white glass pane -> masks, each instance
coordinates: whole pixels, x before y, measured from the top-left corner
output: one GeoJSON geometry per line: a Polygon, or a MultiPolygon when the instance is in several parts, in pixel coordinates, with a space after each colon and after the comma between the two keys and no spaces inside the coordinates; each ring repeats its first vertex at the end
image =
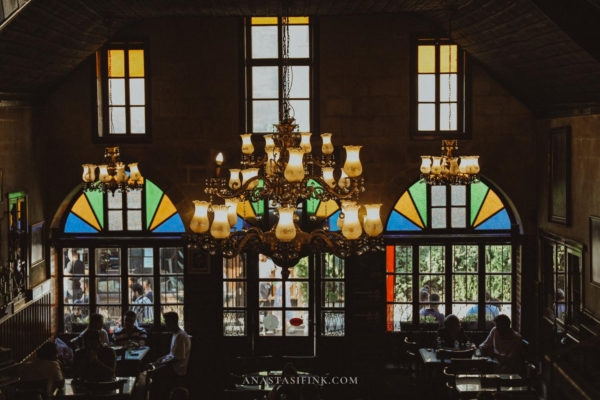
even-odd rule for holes
{"type": "Polygon", "coordinates": [[[418,131],[434,131],[436,122],[435,119],[435,104],[418,104],[418,131]]]}
{"type": "Polygon", "coordinates": [[[125,79],[109,79],[109,105],[125,105],[125,79]]]}
{"type": "Polygon", "coordinates": [[[446,228],[446,209],[444,208],[433,208],[431,209],[432,213],[432,228],[437,229],[441,229],[446,228]]]}
{"type": "Polygon", "coordinates": [[[253,132],[273,132],[273,124],[278,123],[279,115],[279,108],[278,101],[253,101],[253,132]]]}
{"type": "Polygon", "coordinates": [[[126,128],[125,107],[109,107],[110,119],[110,133],[117,134],[126,133],[126,128]]]}
{"type": "Polygon", "coordinates": [[[122,231],[123,229],[123,218],[122,211],[110,211],[108,212],[109,220],[109,230],[114,231],[122,231]]]}
{"type": "Polygon", "coordinates": [[[290,58],[308,58],[310,53],[309,50],[309,25],[304,25],[300,26],[289,26],[289,50],[290,58]]]}
{"type": "Polygon", "coordinates": [[[130,107],[131,116],[130,114],[131,120],[131,133],[145,133],[145,107],[130,107]]]}
{"type": "Polygon", "coordinates": [[[110,194],[107,195],[108,207],[110,209],[121,209],[123,205],[123,193],[121,192],[115,192],[114,195],[110,194]]]}
{"type": "Polygon", "coordinates": [[[142,190],[135,190],[137,191],[132,191],[127,193],[127,208],[132,209],[141,209],[142,194],[142,190]]]}
{"type": "Polygon", "coordinates": [[[444,131],[451,130],[457,130],[457,103],[441,103],[440,106],[440,130],[444,131]]]}
{"type": "Polygon", "coordinates": [[[277,26],[252,26],[252,58],[278,58],[278,44],[277,26]]]}
{"type": "Polygon", "coordinates": [[[429,74],[419,74],[418,77],[418,102],[435,102],[435,75],[429,74]]]}
{"type": "Polygon", "coordinates": [[[282,336],[282,311],[272,311],[270,312],[260,312],[259,319],[259,336],[282,336]]]}
{"type": "Polygon", "coordinates": [[[455,228],[462,228],[466,227],[466,208],[462,207],[453,207],[451,210],[451,219],[452,227],[455,228]]]}
{"type": "Polygon", "coordinates": [[[440,101],[445,102],[451,101],[453,102],[457,101],[457,74],[451,74],[451,82],[450,80],[451,87],[449,87],[448,79],[449,75],[447,74],[441,74],[440,77],[440,101]]]}
{"type": "Polygon", "coordinates": [[[451,186],[451,205],[456,206],[466,205],[466,186],[460,185],[456,185],[458,186],[451,186]]]}
{"type": "Polygon", "coordinates": [[[252,98],[273,98],[277,99],[279,95],[278,67],[252,67],[252,98]]]}
{"type": "Polygon", "coordinates": [[[144,79],[130,79],[130,105],[145,105],[145,94],[144,79]]]}
{"type": "Polygon", "coordinates": [[[309,316],[308,310],[301,310],[297,311],[290,311],[286,312],[286,336],[308,336],[309,332],[309,316]]]}
{"type": "Polygon", "coordinates": [[[295,123],[299,125],[299,130],[302,132],[310,132],[310,101],[306,100],[291,100],[290,103],[294,111],[295,123]]]}
{"type": "Polygon", "coordinates": [[[138,230],[136,231],[142,230],[142,217],[141,210],[136,210],[132,211],[128,211],[127,216],[127,226],[128,230],[138,230]]]}
{"type": "Polygon", "coordinates": [[[96,275],[120,275],[120,249],[116,248],[97,248],[96,251],[96,275]]]}
{"type": "Polygon", "coordinates": [[[431,189],[431,205],[435,207],[438,206],[445,206],[446,204],[446,186],[432,186],[431,189]]]}
{"type": "Polygon", "coordinates": [[[295,66],[290,69],[291,73],[291,84],[290,98],[310,98],[310,67],[306,66],[295,66]]]}

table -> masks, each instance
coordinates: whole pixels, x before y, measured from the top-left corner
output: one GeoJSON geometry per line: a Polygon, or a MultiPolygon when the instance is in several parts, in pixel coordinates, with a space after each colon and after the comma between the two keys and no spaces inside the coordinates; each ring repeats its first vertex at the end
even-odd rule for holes
{"type": "Polygon", "coordinates": [[[150,350],[148,346],[141,346],[137,348],[130,351],[128,350],[124,352],[122,356],[117,356],[117,367],[116,376],[121,377],[133,376],[137,376],[142,365],[143,358],[147,355],[150,350]]]}
{"type": "Polygon", "coordinates": [[[141,362],[142,360],[146,355],[149,351],[149,347],[147,346],[141,346],[139,347],[134,349],[130,351],[131,350],[126,350],[124,354],[124,356],[118,356],[117,358],[117,362],[122,361],[134,361],[141,362]]]}
{"type": "MultiPolygon", "coordinates": [[[[420,348],[419,352],[426,366],[430,366],[442,364],[442,363],[447,364],[451,364],[451,359],[444,359],[444,360],[437,358],[436,354],[435,349],[431,348],[420,348]]],[[[489,359],[486,357],[478,357],[473,355],[472,359],[489,359]]]]}
{"type": "MultiPolygon", "coordinates": [[[[73,387],[72,384],[73,379],[66,379],[64,388],[55,391],[51,398],[57,398],[74,397],[87,398],[84,388],[79,386],[73,387]]],[[[118,378],[127,380],[123,387],[122,397],[132,397],[133,391],[136,381],[135,375],[130,377],[118,378]]]]}
{"type": "MultiPolygon", "coordinates": [[[[487,374],[485,375],[458,375],[455,377],[456,389],[459,394],[471,394],[476,395],[481,391],[497,391],[497,379],[521,379],[521,376],[516,374],[487,374]],[[486,378],[489,379],[489,384],[486,384],[486,378]]],[[[514,387],[512,388],[502,388],[502,391],[527,391],[528,387],[514,387]]]]}

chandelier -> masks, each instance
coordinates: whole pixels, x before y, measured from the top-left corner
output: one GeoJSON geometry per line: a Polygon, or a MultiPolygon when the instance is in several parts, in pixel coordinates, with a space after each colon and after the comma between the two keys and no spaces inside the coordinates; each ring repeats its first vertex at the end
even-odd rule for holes
{"type": "Polygon", "coordinates": [[[480,169],[478,161],[479,156],[471,156],[453,157],[452,150],[458,149],[458,140],[442,140],[442,154],[440,157],[430,156],[421,156],[422,160],[420,169],[421,173],[420,177],[429,185],[464,185],[479,182],[478,175],[480,169]]]}
{"type": "Polygon", "coordinates": [[[83,164],[83,173],[82,178],[84,183],[83,188],[84,191],[97,191],[106,193],[110,192],[114,195],[115,191],[122,192],[127,192],[133,190],[141,190],[143,186],[143,178],[138,168],[137,163],[128,163],[129,175],[125,169],[125,164],[120,160],[119,146],[105,147],[103,163],[99,165],[91,164],[83,164]],[[99,171],[98,181],[96,181],[96,167],[99,171]]]}

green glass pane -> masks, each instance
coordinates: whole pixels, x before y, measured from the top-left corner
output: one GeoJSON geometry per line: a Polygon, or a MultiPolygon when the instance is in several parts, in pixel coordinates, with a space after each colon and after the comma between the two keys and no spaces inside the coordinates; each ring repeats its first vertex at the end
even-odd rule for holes
{"type": "MultiPolygon", "coordinates": [[[[260,216],[264,216],[264,201],[261,201],[257,202],[251,202],[251,205],[255,213],[255,215],[260,216]]],[[[257,186],[255,190],[260,189],[265,186],[264,185],[264,180],[260,179],[257,186]]]]}
{"type": "Polygon", "coordinates": [[[428,225],[427,220],[427,185],[422,183],[419,181],[411,186],[409,189],[409,192],[416,207],[423,222],[425,227],[428,225]]]}
{"type": "MultiPolygon", "coordinates": [[[[320,200],[313,197],[312,197],[306,200],[307,207],[307,211],[309,215],[314,215],[317,211],[320,204],[320,200]]],[[[307,186],[312,186],[317,188],[321,188],[322,186],[316,181],[312,179],[311,179],[307,182],[307,186]]]]}
{"type": "Polygon", "coordinates": [[[473,224],[489,188],[483,182],[479,182],[471,185],[471,225],[473,224]]]}
{"type": "Polygon", "coordinates": [[[146,195],[146,215],[147,227],[149,227],[152,221],[154,215],[162,197],[163,191],[150,181],[146,179],[145,189],[146,195]]]}
{"type": "Polygon", "coordinates": [[[103,192],[95,192],[97,191],[92,192],[88,191],[89,192],[85,192],[87,198],[100,224],[103,229],[104,226],[104,211],[103,192]]]}

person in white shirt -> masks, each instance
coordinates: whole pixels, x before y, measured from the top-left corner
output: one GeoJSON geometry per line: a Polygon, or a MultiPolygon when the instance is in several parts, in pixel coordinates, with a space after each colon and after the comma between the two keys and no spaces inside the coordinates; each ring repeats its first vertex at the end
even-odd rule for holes
{"type": "Polygon", "coordinates": [[[190,338],[186,332],[179,327],[178,322],[178,314],[175,312],[168,312],[163,315],[168,330],[173,334],[171,342],[170,352],[165,356],[159,358],[154,364],[156,368],[154,376],[158,381],[169,381],[178,376],[185,376],[187,373],[187,366],[190,358],[191,342],[190,338]]]}
{"type": "Polygon", "coordinates": [[[511,322],[508,316],[502,314],[494,318],[495,326],[490,332],[487,338],[480,346],[483,354],[490,357],[498,363],[499,368],[495,368],[500,372],[518,372],[521,359],[521,352],[523,341],[521,335],[511,328],[511,322]]]}
{"type": "Polygon", "coordinates": [[[46,342],[36,352],[37,357],[20,365],[18,373],[21,381],[35,381],[47,379],[47,393],[50,394],[55,389],[61,389],[64,385],[64,379],[60,365],[57,360],[58,352],[56,344],[52,342],[46,342]]]}

